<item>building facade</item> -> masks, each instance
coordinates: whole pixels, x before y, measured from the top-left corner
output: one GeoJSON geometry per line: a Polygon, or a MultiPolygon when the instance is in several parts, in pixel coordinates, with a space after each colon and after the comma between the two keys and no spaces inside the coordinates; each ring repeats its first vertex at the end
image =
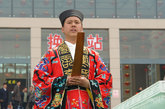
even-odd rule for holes
{"type": "Polygon", "coordinates": [[[165,1],[161,0],[101,0],[103,1],[95,0],[30,0],[20,0],[16,1],[12,0],[0,0],[0,86],[2,86],[3,82],[7,82],[11,91],[17,80],[22,81],[23,85],[27,87],[31,85],[31,79],[33,75],[33,70],[35,66],[39,61],[46,50],[53,45],[56,46],[64,39],[61,29],[61,25],[59,19],[57,18],[59,13],[66,9],[74,8],[83,12],[86,18],[83,23],[85,35],[85,44],[100,53],[102,58],[109,69],[113,76],[113,80],[112,101],[111,105],[113,107],[132,96],[135,95],[139,87],[145,88],[159,80],[163,80],[165,73],[165,11],[163,10],[165,6],[165,1]]]}

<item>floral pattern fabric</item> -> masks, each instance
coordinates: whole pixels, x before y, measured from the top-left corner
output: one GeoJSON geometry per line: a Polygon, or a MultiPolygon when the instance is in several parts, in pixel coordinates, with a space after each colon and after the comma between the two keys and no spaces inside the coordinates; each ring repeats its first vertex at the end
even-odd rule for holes
{"type": "MultiPolygon", "coordinates": [[[[89,79],[90,83],[90,87],[89,91],[84,90],[76,89],[78,94],[79,93],[83,92],[89,95],[80,102],[73,98],[71,99],[67,99],[66,96],[68,90],[66,90],[66,85],[67,75],[71,75],[73,63],[73,60],[66,44],[64,43],[63,43],[57,47],[47,51],[39,63],[35,68],[33,78],[33,83],[35,87],[35,98],[36,96],[34,109],[63,109],[68,103],[69,102],[76,105],[76,103],[86,104],[90,103],[93,109],[103,109],[108,108],[108,106],[110,102],[110,91],[112,87],[112,76],[101,59],[98,53],[94,51],[84,47],[83,60],[81,74],[89,79]]],[[[80,109],[84,109],[82,105],[80,109]]],[[[76,108],[74,109],[79,109],[79,108],[74,107],[76,108]]]]}

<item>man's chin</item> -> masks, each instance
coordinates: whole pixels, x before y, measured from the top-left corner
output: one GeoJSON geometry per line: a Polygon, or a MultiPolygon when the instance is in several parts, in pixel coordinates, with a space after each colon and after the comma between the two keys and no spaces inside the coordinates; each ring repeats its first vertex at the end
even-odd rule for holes
{"type": "Polygon", "coordinates": [[[71,36],[76,37],[77,35],[77,33],[72,33],[71,36]]]}

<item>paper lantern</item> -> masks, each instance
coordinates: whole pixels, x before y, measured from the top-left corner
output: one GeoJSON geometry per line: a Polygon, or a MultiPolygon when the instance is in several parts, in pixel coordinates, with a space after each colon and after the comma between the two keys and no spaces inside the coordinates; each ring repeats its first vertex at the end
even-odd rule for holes
{"type": "Polygon", "coordinates": [[[129,73],[124,73],[126,74],[123,76],[128,77],[131,75],[129,73]]]}
{"type": "Polygon", "coordinates": [[[123,47],[125,50],[129,48],[127,45],[124,45],[123,47]]]}
{"type": "Polygon", "coordinates": [[[147,38],[145,36],[141,36],[141,40],[145,40],[147,38]]]}
{"type": "Polygon", "coordinates": [[[49,16],[49,12],[48,11],[44,11],[43,13],[45,16],[49,16]]]}
{"type": "Polygon", "coordinates": [[[7,77],[10,77],[12,75],[9,73],[5,73],[6,78],[7,77]]]}
{"type": "Polygon", "coordinates": [[[146,68],[143,70],[146,72],[149,70],[146,68]]]}
{"type": "Polygon", "coordinates": [[[94,4],[94,0],[90,0],[89,4],[90,2],[90,5],[92,5],[94,4]]]}
{"type": "Polygon", "coordinates": [[[17,75],[20,77],[23,77],[23,75],[21,74],[17,75]]]}
{"type": "Polygon", "coordinates": [[[72,0],[67,0],[67,4],[70,5],[72,4],[72,0]]]}
{"type": "Polygon", "coordinates": [[[125,93],[127,94],[130,93],[130,89],[125,89],[125,93]]]}
{"type": "Polygon", "coordinates": [[[144,45],[141,45],[140,48],[143,49],[147,46],[144,45]]]}
{"type": "Polygon", "coordinates": [[[18,34],[16,34],[15,37],[17,39],[21,36],[18,34]]]}
{"type": "Polygon", "coordinates": [[[123,41],[127,41],[128,39],[128,37],[124,36],[122,38],[123,41]]]}
{"type": "Polygon", "coordinates": [[[156,39],[159,39],[159,36],[157,35],[152,38],[156,39]]]}
{"type": "Polygon", "coordinates": [[[162,1],[158,1],[157,3],[160,7],[163,3],[162,1]]]}
{"type": "Polygon", "coordinates": [[[130,83],[131,82],[127,81],[123,83],[127,86],[131,85],[130,84],[130,83]]]}
{"type": "Polygon", "coordinates": [[[113,4],[111,5],[116,5],[116,2],[114,1],[110,2],[113,4]]]}
{"type": "Polygon", "coordinates": [[[164,66],[163,64],[162,69],[165,70],[165,65],[164,66]]]}
{"type": "MultiPolygon", "coordinates": [[[[161,37],[164,33],[165,32],[158,32],[158,33],[161,37]]],[[[161,14],[162,14],[162,13],[161,12],[161,14]]]]}
{"type": "Polygon", "coordinates": [[[49,4],[49,0],[44,0],[44,5],[48,5],[49,4]]]}
{"type": "Polygon", "coordinates": [[[21,0],[21,5],[25,5],[26,4],[26,0],[21,0]]]}
{"type": "Polygon", "coordinates": [[[140,1],[136,1],[136,4],[139,5],[140,5],[140,1]]]}
{"type": "Polygon", "coordinates": [[[124,67],[125,69],[129,69],[129,65],[125,65],[124,67]]]}
{"type": "Polygon", "coordinates": [[[19,44],[15,44],[14,48],[19,48],[21,46],[19,44]]]}

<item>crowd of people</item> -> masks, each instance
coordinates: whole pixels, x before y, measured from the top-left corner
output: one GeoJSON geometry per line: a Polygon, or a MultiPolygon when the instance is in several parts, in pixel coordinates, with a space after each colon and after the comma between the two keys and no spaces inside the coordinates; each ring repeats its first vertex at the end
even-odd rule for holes
{"type": "Polygon", "coordinates": [[[21,83],[22,82],[18,81],[13,90],[14,91],[9,92],[7,88],[7,83],[4,83],[2,88],[0,90],[0,102],[1,106],[0,106],[1,108],[0,109],[32,109],[33,105],[34,105],[34,101],[35,97],[34,94],[34,90],[33,86],[30,86],[29,88],[29,92],[28,90],[27,86],[26,88],[25,86],[21,92],[21,83]]]}

